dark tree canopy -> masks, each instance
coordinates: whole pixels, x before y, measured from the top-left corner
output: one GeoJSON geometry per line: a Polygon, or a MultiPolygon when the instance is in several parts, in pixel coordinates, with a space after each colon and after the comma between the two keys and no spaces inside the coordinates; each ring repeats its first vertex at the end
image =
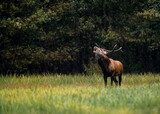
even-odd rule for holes
{"type": "Polygon", "coordinates": [[[124,65],[124,72],[160,72],[160,21],[160,0],[92,0],[89,1],[81,0],[11,0],[1,0],[0,3],[0,73],[40,73],[44,72],[59,73],[81,73],[85,71],[85,66],[89,67],[92,62],[90,58],[93,56],[92,49],[96,42],[107,49],[111,49],[116,43],[123,47],[124,53],[117,53],[112,55],[113,58],[121,60],[124,65]]]}

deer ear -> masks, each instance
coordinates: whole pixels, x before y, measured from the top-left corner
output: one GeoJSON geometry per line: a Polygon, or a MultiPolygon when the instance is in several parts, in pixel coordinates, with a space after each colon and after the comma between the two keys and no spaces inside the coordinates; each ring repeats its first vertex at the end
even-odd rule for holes
{"type": "Polygon", "coordinates": [[[112,51],[104,49],[103,48],[103,52],[104,50],[106,55],[108,53],[112,51]]]}

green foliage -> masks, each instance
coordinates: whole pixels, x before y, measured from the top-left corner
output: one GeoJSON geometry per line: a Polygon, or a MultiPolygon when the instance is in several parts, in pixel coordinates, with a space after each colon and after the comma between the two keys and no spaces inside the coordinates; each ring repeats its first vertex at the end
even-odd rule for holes
{"type": "Polygon", "coordinates": [[[160,2],[156,0],[127,1],[115,0],[108,1],[106,0],[98,1],[100,0],[92,0],[88,1],[80,0],[57,0],[53,1],[49,0],[11,0],[7,1],[3,0],[0,3],[0,69],[0,73],[14,73],[39,72],[68,73],[81,73],[85,71],[84,66],[89,66],[89,59],[92,55],[92,49],[95,43],[102,45],[109,50],[115,44],[121,45],[125,51],[125,56],[121,55],[116,57],[124,62],[125,70],[127,72],[139,72],[154,71],[159,72],[159,65],[156,64],[160,62],[158,57],[160,54],[160,31],[160,20],[160,2]],[[139,61],[137,65],[135,62],[139,61]],[[135,50],[131,49],[135,47],[135,50]]]}
{"type": "Polygon", "coordinates": [[[89,66],[84,66],[85,70],[84,70],[86,74],[86,75],[90,75],[101,74],[101,70],[100,66],[96,63],[91,63],[89,64],[87,65],[89,66]]]}

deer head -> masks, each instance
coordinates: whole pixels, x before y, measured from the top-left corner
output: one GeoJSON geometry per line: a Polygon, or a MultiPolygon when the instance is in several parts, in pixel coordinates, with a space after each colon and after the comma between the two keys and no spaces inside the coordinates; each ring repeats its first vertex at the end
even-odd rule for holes
{"type": "Polygon", "coordinates": [[[107,50],[103,48],[100,48],[96,43],[96,46],[94,46],[93,51],[93,52],[95,55],[97,59],[101,57],[102,56],[107,55],[109,53],[120,51],[122,51],[122,47],[121,47],[117,49],[115,48],[117,48],[117,44],[114,46],[112,50],[107,50]]]}

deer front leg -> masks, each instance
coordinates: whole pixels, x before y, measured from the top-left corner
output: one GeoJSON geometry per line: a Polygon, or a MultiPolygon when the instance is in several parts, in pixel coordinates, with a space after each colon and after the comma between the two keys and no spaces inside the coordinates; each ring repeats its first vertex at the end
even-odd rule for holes
{"type": "Polygon", "coordinates": [[[103,77],[104,79],[105,88],[107,85],[107,76],[104,75],[103,77]]]}
{"type": "Polygon", "coordinates": [[[114,77],[115,73],[113,71],[111,78],[111,86],[113,86],[114,77]]]}
{"type": "Polygon", "coordinates": [[[112,76],[111,78],[111,86],[113,86],[113,80],[114,80],[112,76]]]}

